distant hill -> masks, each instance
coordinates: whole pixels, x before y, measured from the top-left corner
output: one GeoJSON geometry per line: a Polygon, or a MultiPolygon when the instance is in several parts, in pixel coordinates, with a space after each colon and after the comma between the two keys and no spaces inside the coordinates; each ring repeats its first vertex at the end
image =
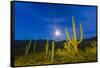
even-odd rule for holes
{"type": "MultiPolygon", "coordinates": [[[[15,48],[14,49],[16,54],[23,54],[24,51],[25,53],[25,49],[28,44],[29,44],[30,40],[15,40],[14,43],[15,41],[14,46],[15,48]]],[[[85,38],[81,44],[79,44],[78,48],[82,49],[83,51],[85,47],[91,46],[90,43],[91,42],[95,40],[96,41],[97,41],[97,37],[91,37],[93,38],[86,39],[85,38]]],[[[41,51],[45,50],[45,46],[47,41],[46,39],[39,39],[41,40],[37,40],[36,47],[36,51],[41,51]]],[[[66,40],[61,40],[63,41],[55,41],[55,49],[59,48],[63,48],[64,46],[64,42],[66,42],[66,40]]],[[[32,40],[31,46],[29,52],[33,52],[34,42],[35,44],[36,40],[32,40]]],[[[52,41],[54,40],[49,40],[49,47],[51,50],[52,41]]]]}

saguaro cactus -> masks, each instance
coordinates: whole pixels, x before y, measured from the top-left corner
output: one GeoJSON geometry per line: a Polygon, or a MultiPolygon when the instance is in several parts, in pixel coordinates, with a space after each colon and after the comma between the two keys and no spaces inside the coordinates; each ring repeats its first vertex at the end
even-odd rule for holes
{"type": "Polygon", "coordinates": [[[34,53],[36,50],[37,39],[34,44],[34,53]]]}
{"type": "Polygon", "coordinates": [[[48,54],[49,43],[49,40],[47,38],[47,42],[45,47],[46,51],[46,58],[48,54]]]}
{"type": "Polygon", "coordinates": [[[26,45],[25,52],[26,50],[25,55],[27,55],[31,45],[32,40],[31,39],[29,43],[27,47],[26,45]]]}
{"type": "Polygon", "coordinates": [[[54,45],[54,41],[52,41],[52,45],[51,56],[51,61],[49,62],[53,63],[54,57],[54,47],[55,49],[54,45]]]}
{"type": "Polygon", "coordinates": [[[48,60],[52,59],[50,58],[51,56],[50,55],[51,53],[50,52],[52,51],[48,50],[48,60]]]}
{"type": "Polygon", "coordinates": [[[72,15],[72,22],[73,32],[73,36],[74,34],[72,41],[70,38],[68,34],[68,29],[66,27],[66,35],[68,39],[69,42],[73,45],[76,52],[77,52],[78,48],[77,50],[77,45],[81,43],[83,39],[83,33],[82,28],[82,24],[80,22],[80,40],[78,42],[76,35],[76,30],[74,21],[74,17],[72,15]]]}

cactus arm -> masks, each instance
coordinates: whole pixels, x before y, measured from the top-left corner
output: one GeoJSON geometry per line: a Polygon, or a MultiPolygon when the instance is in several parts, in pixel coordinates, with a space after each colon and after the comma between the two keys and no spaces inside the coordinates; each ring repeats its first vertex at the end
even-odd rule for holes
{"type": "Polygon", "coordinates": [[[52,41],[52,46],[51,57],[51,63],[53,63],[54,57],[54,41],[52,41]]]}
{"type": "Polygon", "coordinates": [[[46,58],[48,54],[48,50],[49,40],[47,40],[46,49],[46,58]]]}
{"type": "Polygon", "coordinates": [[[74,36],[73,39],[75,42],[77,40],[76,33],[75,23],[74,20],[74,16],[72,16],[72,21],[73,33],[74,36]]]}
{"type": "Polygon", "coordinates": [[[25,51],[25,55],[27,55],[27,53],[28,45],[26,45],[25,51]]]}
{"type": "Polygon", "coordinates": [[[34,53],[36,49],[36,47],[37,39],[34,44],[34,53]]]}
{"type": "Polygon", "coordinates": [[[82,24],[80,22],[80,41],[79,39],[78,44],[80,44],[81,43],[83,39],[83,35],[82,24]]]}
{"type": "Polygon", "coordinates": [[[28,46],[27,44],[25,50],[26,51],[28,47],[28,46]]]}
{"type": "Polygon", "coordinates": [[[72,43],[72,42],[68,34],[68,29],[66,27],[66,35],[70,43],[72,43]]]}
{"type": "Polygon", "coordinates": [[[30,48],[31,44],[32,41],[30,40],[29,44],[26,50],[25,55],[27,55],[30,48]]]}
{"type": "Polygon", "coordinates": [[[48,50],[48,60],[50,60],[50,56],[51,58],[50,53],[52,51],[48,50]]]}

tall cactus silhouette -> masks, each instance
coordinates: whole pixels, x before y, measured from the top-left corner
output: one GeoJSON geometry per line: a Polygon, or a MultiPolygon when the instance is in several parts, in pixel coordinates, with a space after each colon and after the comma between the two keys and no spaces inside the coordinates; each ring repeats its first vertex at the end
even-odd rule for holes
{"type": "Polygon", "coordinates": [[[49,44],[49,40],[47,38],[47,42],[45,47],[46,51],[46,58],[48,54],[49,44]]]}
{"type": "Polygon", "coordinates": [[[52,51],[48,50],[48,60],[52,59],[49,57],[51,57],[51,53],[50,52],[52,51]]]}
{"type": "Polygon", "coordinates": [[[80,40],[78,42],[76,35],[76,30],[74,21],[74,17],[72,15],[72,21],[73,33],[73,39],[71,40],[68,33],[68,29],[66,27],[66,35],[67,37],[69,42],[73,45],[76,52],[78,51],[77,46],[77,45],[81,43],[83,39],[83,33],[82,28],[82,24],[80,22],[80,40]]]}
{"type": "Polygon", "coordinates": [[[36,50],[37,39],[34,44],[34,53],[36,50]]]}
{"type": "Polygon", "coordinates": [[[31,45],[32,40],[31,39],[29,43],[26,47],[25,50],[25,55],[27,55],[31,45]]]}
{"type": "Polygon", "coordinates": [[[55,49],[54,45],[54,41],[52,41],[52,47],[51,54],[51,58],[50,62],[53,63],[54,57],[54,47],[55,49]]]}

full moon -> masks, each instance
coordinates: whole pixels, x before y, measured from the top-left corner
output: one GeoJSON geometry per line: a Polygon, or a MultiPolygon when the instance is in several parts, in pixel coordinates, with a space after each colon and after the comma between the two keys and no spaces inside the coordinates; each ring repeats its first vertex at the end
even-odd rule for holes
{"type": "Polygon", "coordinates": [[[59,36],[60,35],[60,31],[58,30],[56,30],[55,33],[56,36],[59,36]]]}

